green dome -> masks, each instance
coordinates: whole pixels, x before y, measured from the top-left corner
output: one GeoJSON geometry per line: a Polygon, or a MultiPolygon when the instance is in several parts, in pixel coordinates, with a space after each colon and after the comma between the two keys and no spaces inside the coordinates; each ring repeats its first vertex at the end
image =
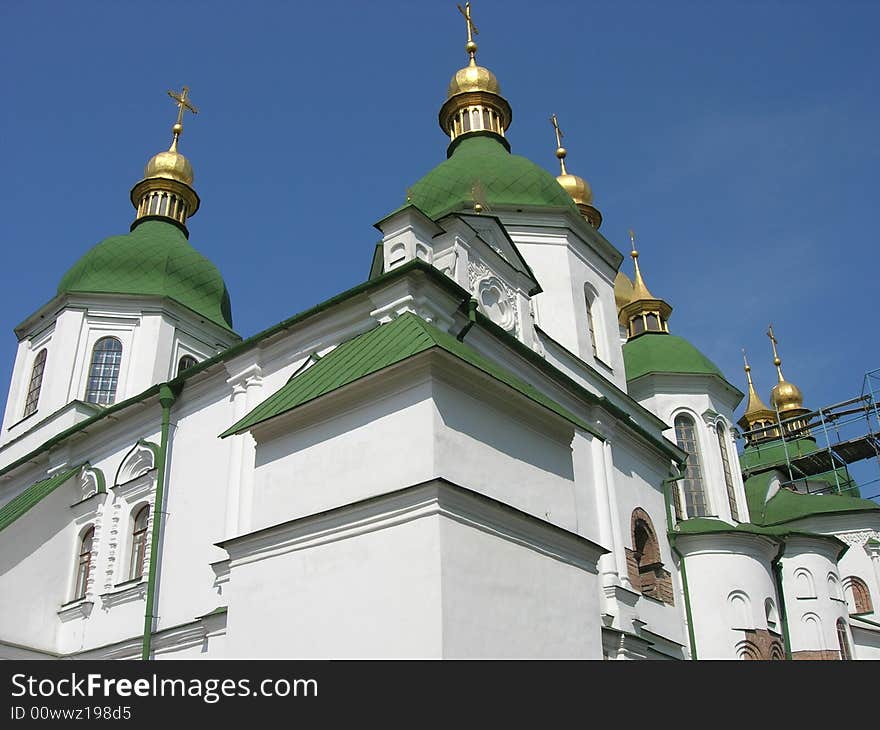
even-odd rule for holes
{"type": "Polygon", "coordinates": [[[436,219],[451,211],[472,210],[474,200],[473,187],[478,182],[489,206],[546,208],[551,207],[568,209],[580,215],[572,199],[549,172],[524,157],[509,153],[504,144],[496,135],[489,133],[471,133],[460,138],[453,143],[450,157],[413,185],[409,192],[410,201],[430,217],[436,219]]]}
{"type": "Polygon", "coordinates": [[[680,337],[662,333],[645,333],[625,343],[623,347],[624,361],[627,380],[631,381],[644,375],[655,373],[664,373],[714,375],[724,379],[720,369],[686,340],[680,337]]]}
{"type": "Polygon", "coordinates": [[[58,287],[58,293],[106,293],[166,297],[190,309],[204,318],[224,328],[232,330],[232,321],[230,299],[225,283],[217,268],[190,245],[183,232],[174,224],[149,219],[139,224],[128,234],[107,238],[88,251],[63,277],[58,287]]]}

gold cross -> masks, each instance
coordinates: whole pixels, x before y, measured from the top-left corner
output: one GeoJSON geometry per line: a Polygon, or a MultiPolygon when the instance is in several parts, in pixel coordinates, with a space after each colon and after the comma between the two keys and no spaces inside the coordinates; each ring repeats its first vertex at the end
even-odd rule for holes
{"type": "Polygon", "coordinates": [[[473,36],[478,34],[478,30],[474,24],[471,17],[470,2],[469,0],[465,4],[463,9],[461,5],[457,5],[458,10],[464,17],[467,23],[468,37],[468,42],[473,42],[473,36]]]}
{"type": "Polygon", "coordinates": [[[170,90],[166,93],[177,103],[178,109],[178,113],[176,123],[178,125],[182,125],[183,117],[185,110],[189,110],[192,114],[196,114],[199,112],[194,105],[189,101],[188,96],[189,90],[187,86],[183,86],[181,94],[170,90]]]}
{"type": "Polygon", "coordinates": [[[557,117],[555,113],[551,115],[550,120],[554,128],[556,136],[557,147],[562,147],[561,140],[564,135],[563,134],[559,126],[557,117]]]}

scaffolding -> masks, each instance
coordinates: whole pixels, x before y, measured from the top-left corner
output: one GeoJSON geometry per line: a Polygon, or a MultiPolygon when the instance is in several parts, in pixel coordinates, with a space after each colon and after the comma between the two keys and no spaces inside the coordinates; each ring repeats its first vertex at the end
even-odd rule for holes
{"type": "MultiPolygon", "coordinates": [[[[777,459],[777,467],[786,470],[789,478],[781,484],[805,493],[844,493],[871,486],[870,494],[862,494],[862,498],[873,499],[880,496],[880,399],[880,368],[865,372],[860,395],[819,409],[784,419],[776,408],[776,423],[737,432],[737,436],[745,439],[749,449],[761,460],[761,450],[777,452],[782,441],[784,460],[777,459]],[[850,464],[872,461],[876,467],[874,476],[857,484],[849,475],[850,464]],[[816,449],[803,454],[798,443],[804,437],[815,439],[816,449]],[[809,480],[820,475],[834,475],[833,485],[829,476],[821,482],[809,480]]],[[[747,479],[754,472],[766,470],[768,463],[763,462],[755,467],[743,467],[743,478],[747,479]]]]}

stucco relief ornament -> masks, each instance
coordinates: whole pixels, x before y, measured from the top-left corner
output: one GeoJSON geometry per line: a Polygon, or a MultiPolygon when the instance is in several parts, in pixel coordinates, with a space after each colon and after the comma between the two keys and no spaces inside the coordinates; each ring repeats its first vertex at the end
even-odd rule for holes
{"type": "Polygon", "coordinates": [[[856,546],[863,546],[871,539],[880,540],[880,532],[868,529],[864,530],[840,533],[835,535],[841,540],[849,545],[856,546]]]}
{"type": "Polygon", "coordinates": [[[472,292],[479,303],[481,309],[493,322],[509,332],[516,334],[517,330],[517,307],[515,294],[511,288],[480,262],[470,262],[468,269],[468,274],[472,292]]]}

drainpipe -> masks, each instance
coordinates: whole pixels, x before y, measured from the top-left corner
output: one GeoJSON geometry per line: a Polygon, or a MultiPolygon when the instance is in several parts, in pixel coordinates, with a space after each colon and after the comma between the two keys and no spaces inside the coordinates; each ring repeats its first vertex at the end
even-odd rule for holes
{"type": "Polygon", "coordinates": [[[161,436],[159,449],[156,461],[157,479],[151,539],[150,561],[146,593],[146,602],[141,660],[149,660],[152,652],[152,639],[158,617],[154,613],[154,607],[157,585],[158,570],[161,557],[161,537],[163,533],[163,517],[165,513],[166,501],[165,496],[166,464],[169,442],[170,411],[183,385],[178,385],[173,388],[166,383],[161,385],[159,391],[159,402],[162,409],[161,436]]]}
{"type": "Polygon", "coordinates": [[[468,332],[476,322],[476,314],[478,305],[478,301],[472,296],[467,302],[468,314],[468,321],[456,337],[457,341],[462,341],[468,332]]]}
{"type": "Polygon", "coordinates": [[[783,577],[781,561],[782,554],[784,551],[785,543],[781,540],[779,549],[772,562],[773,571],[776,582],[779,604],[779,614],[782,625],[785,654],[787,660],[792,660],[791,644],[783,584],[783,577]]]}
{"type": "Polygon", "coordinates": [[[669,542],[672,549],[679,557],[679,563],[688,629],[688,633],[692,660],[698,659],[689,589],[685,561],[684,557],[675,544],[675,537],[670,491],[673,484],[685,477],[685,464],[681,462],[678,466],[678,474],[664,479],[662,483],[667,522],[669,542]]]}

